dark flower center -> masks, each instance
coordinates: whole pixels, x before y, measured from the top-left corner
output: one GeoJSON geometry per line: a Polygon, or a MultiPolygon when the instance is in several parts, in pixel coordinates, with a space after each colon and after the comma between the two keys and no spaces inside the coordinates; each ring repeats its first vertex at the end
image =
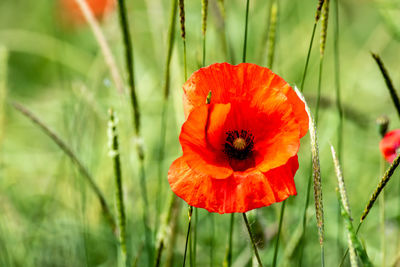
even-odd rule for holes
{"type": "Polygon", "coordinates": [[[224,145],[224,153],[231,159],[243,160],[248,158],[251,154],[253,150],[254,146],[254,137],[249,131],[243,130],[239,131],[235,130],[226,132],[227,136],[226,141],[224,145]]]}

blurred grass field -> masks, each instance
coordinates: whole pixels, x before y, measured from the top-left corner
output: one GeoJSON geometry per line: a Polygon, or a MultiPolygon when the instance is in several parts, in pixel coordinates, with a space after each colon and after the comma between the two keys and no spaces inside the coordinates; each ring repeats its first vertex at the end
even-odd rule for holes
{"type": "MultiPolygon", "coordinates": [[[[113,166],[107,148],[107,109],[112,106],[117,112],[127,217],[128,247],[131,257],[138,257],[138,266],[152,266],[146,261],[143,245],[144,232],[141,217],[143,211],[129,97],[117,92],[91,29],[86,25],[70,27],[61,22],[56,1],[15,1],[0,1],[0,49],[5,56],[0,57],[0,91],[3,83],[5,92],[0,100],[0,156],[0,266],[116,266],[118,261],[118,242],[101,215],[100,205],[80,173],[60,149],[35,125],[12,107],[11,102],[16,101],[26,106],[63,138],[87,167],[104,193],[115,215],[113,166]]],[[[352,214],[356,223],[381,176],[379,143],[380,137],[375,122],[377,117],[385,113],[390,119],[390,129],[400,128],[399,119],[381,74],[369,52],[378,53],[384,61],[396,88],[400,89],[400,3],[396,0],[354,0],[339,1],[340,19],[340,65],[342,100],[345,112],[343,166],[352,214]]],[[[134,46],[135,74],[142,119],[142,134],[144,138],[146,179],[150,203],[149,212],[152,227],[156,219],[156,202],[159,197],[165,211],[170,191],[166,176],[169,166],[181,153],[178,137],[184,119],[181,87],[184,82],[182,48],[177,18],[171,68],[171,97],[169,101],[165,157],[162,164],[164,175],[162,196],[157,193],[157,172],[163,80],[170,1],[154,0],[126,1],[134,46]]],[[[338,120],[335,105],[332,21],[330,19],[322,85],[322,102],[318,128],[325,214],[326,244],[326,266],[337,266],[347,245],[343,226],[338,226],[336,189],[337,183],[330,151],[330,143],[336,145],[338,120]]],[[[273,70],[292,85],[300,85],[317,2],[284,0],[279,2],[279,12],[275,60],[273,70]]],[[[380,232],[378,205],[374,206],[359,235],[373,263],[382,266],[381,235],[386,236],[386,266],[392,266],[399,255],[400,221],[400,177],[396,172],[385,190],[385,233],[380,232]]],[[[216,1],[209,1],[206,65],[218,62],[240,63],[243,40],[245,1],[225,1],[227,51],[223,46],[216,1]]],[[[277,266],[297,266],[296,255],[289,261],[284,255],[300,223],[310,169],[309,137],[303,139],[299,154],[300,168],[295,177],[298,195],[288,199],[277,266]]],[[[247,53],[247,62],[266,66],[266,36],[268,17],[268,1],[251,1],[247,53]]],[[[202,51],[201,30],[201,1],[186,1],[186,21],[189,75],[201,66],[202,51]]],[[[281,203],[257,210],[266,242],[260,253],[267,267],[271,263],[281,203]]],[[[104,18],[101,25],[114,56],[121,75],[126,80],[122,40],[117,11],[104,18]]],[[[209,253],[212,235],[210,218],[207,211],[199,209],[198,225],[197,266],[209,266],[209,253]]],[[[303,266],[318,266],[320,261],[318,235],[311,201],[303,261],[303,266]]],[[[250,266],[251,248],[245,228],[237,215],[234,239],[233,266],[250,266]]],[[[215,215],[214,266],[220,266],[223,262],[228,235],[229,215],[215,215]]],[[[303,93],[313,109],[315,105],[319,58],[319,26],[303,93]]],[[[173,266],[181,266],[187,225],[187,205],[182,201],[176,246],[172,248],[175,255],[173,266]]]]}

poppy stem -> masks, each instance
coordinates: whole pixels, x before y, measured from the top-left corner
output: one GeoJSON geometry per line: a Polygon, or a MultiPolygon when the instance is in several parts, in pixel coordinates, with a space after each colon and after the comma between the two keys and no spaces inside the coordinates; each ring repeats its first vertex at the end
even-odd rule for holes
{"type": "Polygon", "coordinates": [[[257,247],[255,243],[254,238],[252,234],[250,226],[247,218],[246,213],[242,213],[244,221],[248,231],[249,235],[253,248],[255,255],[259,265],[260,266],[262,267],[263,266],[259,255],[257,247]]]}
{"type": "Polygon", "coordinates": [[[245,23],[244,39],[243,50],[242,62],[246,62],[247,43],[248,27],[248,22],[249,8],[250,0],[247,0],[246,6],[245,23]]]}
{"type": "Polygon", "coordinates": [[[186,237],[185,246],[183,262],[183,267],[185,267],[186,261],[187,250],[188,246],[189,240],[191,229],[191,222],[193,210],[193,207],[191,206],[189,206],[188,213],[188,225],[186,237]]]}
{"type": "Polygon", "coordinates": [[[277,235],[274,252],[274,254],[272,266],[275,267],[277,262],[277,258],[279,246],[279,242],[282,226],[284,214],[286,203],[286,201],[284,201],[283,203],[282,201],[280,213],[279,223],[277,235]]]}
{"type": "Polygon", "coordinates": [[[228,241],[228,246],[226,252],[225,259],[223,265],[225,267],[230,267],[232,262],[232,248],[233,238],[234,220],[234,213],[231,213],[230,220],[229,236],[228,241]]]}

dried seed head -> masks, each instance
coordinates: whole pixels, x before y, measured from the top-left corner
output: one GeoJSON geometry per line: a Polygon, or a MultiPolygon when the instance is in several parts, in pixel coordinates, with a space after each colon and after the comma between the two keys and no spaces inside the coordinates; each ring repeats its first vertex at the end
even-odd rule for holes
{"type": "Polygon", "coordinates": [[[185,39],[186,34],[185,31],[185,15],[184,0],[179,0],[179,11],[180,21],[181,31],[181,35],[182,39],[185,39]]]}
{"type": "Polygon", "coordinates": [[[324,54],[326,44],[327,32],[328,25],[329,11],[329,6],[330,0],[325,0],[322,7],[321,26],[320,48],[320,53],[322,57],[324,54]]]}
{"type": "Polygon", "coordinates": [[[206,33],[207,21],[208,5],[208,0],[203,0],[201,1],[202,5],[202,35],[204,36],[206,33]]]}
{"type": "Polygon", "coordinates": [[[324,3],[324,0],[319,0],[318,3],[315,17],[315,21],[318,22],[320,18],[321,14],[321,10],[324,3]]]}

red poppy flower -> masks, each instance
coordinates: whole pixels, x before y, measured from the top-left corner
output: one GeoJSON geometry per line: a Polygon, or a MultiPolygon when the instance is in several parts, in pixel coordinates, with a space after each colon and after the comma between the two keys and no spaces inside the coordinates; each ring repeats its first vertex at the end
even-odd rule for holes
{"type": "Polygon", "coordinates": [[[390,163],[392,163],[394,159],[395,159],[399,152],[400,144],[400,129],[396,129],[398,130],[393,130],[386,133],[382,140],[380,142],[379,146],[382,153],[386,160],[390,163]]]}
{"type": "Polygon", "coordinates": [[[234,66],[227,63],[220,63],[203,68],[194,73],[184,85],[184,105],[186,120],[182,127],[180,141],[184,155],[173,162],[168,173],[169,183],[174,193],[193,206],[206,209],[211,212],[226,213],[243,212],[285,200],[288,196],[297,194],[293,178],[298,168],[297,154],[301,139],[308,130],[308,118],[304,104],[290,86],[281,78],[268,69],[252,64],[244,63],[234,66]],[[206,105],[206,97],[211,90],[211,103],[206,105]]]}
{"type": "MultiPolygon", "coordinates": [[[[64,17],[67,21],[73,24],[80,24],[85,22],[82,12],[75,0],[61,0],[60,5],[61,3],[61,10],[64,17]]],[[[96,18],[100,20],[109,12],[112,11],[115,5],[115,0],[85,0],[88,5],[96,18]]]]}

